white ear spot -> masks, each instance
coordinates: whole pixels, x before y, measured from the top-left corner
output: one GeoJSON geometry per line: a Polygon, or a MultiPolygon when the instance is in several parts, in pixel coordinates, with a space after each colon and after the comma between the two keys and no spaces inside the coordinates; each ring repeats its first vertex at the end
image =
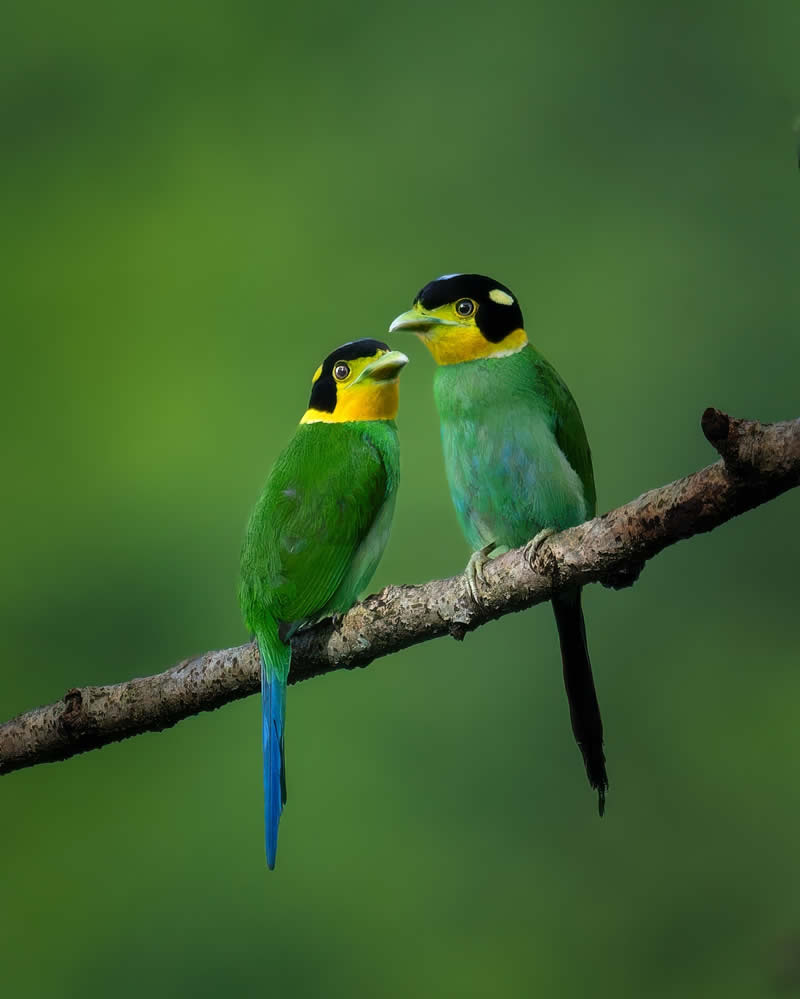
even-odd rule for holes
{"type": "Polygon", "coordinates": [[[491,300],[497,303],[509,306],[514,304],[514,300],[512,296],[506,292],[500,289],[493,289],[488,293],[491,300]]]}

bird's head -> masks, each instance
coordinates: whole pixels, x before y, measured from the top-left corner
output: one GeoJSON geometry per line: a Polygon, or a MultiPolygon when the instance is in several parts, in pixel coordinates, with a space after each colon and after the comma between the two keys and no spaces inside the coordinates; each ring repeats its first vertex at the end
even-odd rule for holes
{"type": "Polygon", "coordinates": [[[301,423],[324,422],[331,423],[394,419],[397,413],[399,397],[398,388],[398,375],[409,359],[402,352],[391,350],[387,344],[373,339],[360,339],[342,345],[326,357],[313,376],[311,394],[308,408],[302,419],[301,423]]]}
{"type": "Polygon", "coordinates": [[[394,319],[388,332],[407,331],[417,334],[428,348],[438,364],[448,365],[482,358],[504,356],[518,351],[528,342],[519,305],[509,289],[491,278],[475,274],[453,274],[438,278],[424,286],[415,298],[412,308],[394,319]]]}

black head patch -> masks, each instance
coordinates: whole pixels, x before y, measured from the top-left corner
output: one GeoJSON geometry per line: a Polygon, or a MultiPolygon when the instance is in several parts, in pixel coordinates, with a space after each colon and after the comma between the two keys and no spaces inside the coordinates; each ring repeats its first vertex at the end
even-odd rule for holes
{"type": "Polygon", "coordinates": [[[344,344],[327,356],[321,365],[322,371],[312,387],[308,408],[324,412],[334,413],[337,400],[337,383],[333,375],[333,367],[340,361],[350,361],[362,358],[372,358],[380,351],[386,351],[391,350],[387,344],[373,339],[364,338],[344,344]]]}
{"type": "Polygon", "coordinates": [[[500,343],[510,332],[523,327],[522,313],[514,295],[506,286],[486,276],[475,274],[457,274],[441,277],[427,284],[416,296],[414,304],[418,302],[429,311],[462,298],[469,298],[476,302],[475,322],[486,339],[493,343],[500,343]],[[491,297],[493,291],[496,297],[491,297]]]}

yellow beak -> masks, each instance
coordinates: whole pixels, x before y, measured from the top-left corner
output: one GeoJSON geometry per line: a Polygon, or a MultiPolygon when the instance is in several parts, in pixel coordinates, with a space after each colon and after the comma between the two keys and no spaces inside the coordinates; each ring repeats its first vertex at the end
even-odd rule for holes
{"type": "Polygon", "coordinates": [[[409,359],[406,355],[393,349],[381,355],[366,365],[354,383],[363,381],[388,382],[395,380],[409,359]]]}
{"type": "Polygon", "coordinates": [[[418,305],[410,310],[396,317],[389,327],[389,333],[400,331],[411,332],[422,335],[426,334],[433,328],[439,326],[458,326],[458,322],[437,317],[423,311],[418,305]]]}

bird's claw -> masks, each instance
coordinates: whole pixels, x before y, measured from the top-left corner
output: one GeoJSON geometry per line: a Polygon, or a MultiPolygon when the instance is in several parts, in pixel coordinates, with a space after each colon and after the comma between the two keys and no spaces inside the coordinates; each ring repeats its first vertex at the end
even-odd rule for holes
{"type": "Polygon", "coordinates": [[[468,562],[464,573],[467,586],[472,600],[477,607],[483,608],[484,604],[478,588],[478,583],[485,585],[486,581],[484,573],[484,567],[490,555],[498,545],[495,541],[472,553],[468,562]]]}
{"type": "Polygon", "coordinates": [[[534,569],[534,561],[542,544],[550,537],[559,532],[553,527],[546,527],[537,533],[533,539],[525,545],[523,552],[524,558],[532,569],[534,569]]]}

